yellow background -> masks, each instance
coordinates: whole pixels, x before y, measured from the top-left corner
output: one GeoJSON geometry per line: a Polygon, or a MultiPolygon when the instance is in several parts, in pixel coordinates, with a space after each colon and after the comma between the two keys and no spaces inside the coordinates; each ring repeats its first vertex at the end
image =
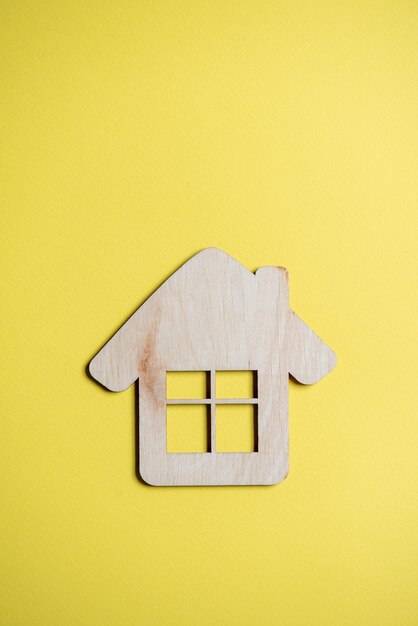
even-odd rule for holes
{"type": "Polygon", "coordinates": [[[155,625],[414,626],[418,624],[417,385],[417,91],[417,3],[412,1],[244,0],[0,1],[1,291],[0,626],[106,626],[155,625]],[[150,488],[135,477],[135,389],[117,395],[105,391],[85,376],[85,364],[129,314],[180,264],[207,245],[223,248],[250,269],[269,264],[285,265],[290,273],[291,305],[338,354],[338,368],[315,387],[290,385],[291,474],[280,486],[253,488],[150,488]]]}

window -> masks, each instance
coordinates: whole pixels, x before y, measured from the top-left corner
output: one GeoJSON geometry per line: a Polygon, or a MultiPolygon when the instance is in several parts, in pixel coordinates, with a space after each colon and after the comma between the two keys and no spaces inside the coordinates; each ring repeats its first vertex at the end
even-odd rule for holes
{"type": "Polygon", "coordinates": [[[167,453],[177,453],[198,452],[203,453],[209,451],[208,433],[210,429],[208,422],[210,418],[210,409],[208,405],[182,404],[172,404],[167,406],[167,453]]]}
{"type": "Polygon", "coordinates": [[[258,452],[258,383],[256,370],[228,370],[216,371],[212,370],[208,372],[200,371],[168,371],[166,377],[167,453],[204,452],[258,452]]]}

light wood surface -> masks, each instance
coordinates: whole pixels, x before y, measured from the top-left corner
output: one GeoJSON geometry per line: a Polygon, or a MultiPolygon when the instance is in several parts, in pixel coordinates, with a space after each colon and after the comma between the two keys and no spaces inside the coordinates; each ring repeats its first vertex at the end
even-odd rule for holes
{"type": "Polygon", "coordinates": [[[111,391],[123,391],[139,379],[139,471],[145,481],[153,485],[251,485],[280,483],[288,474],[288,385],[289,373],[303,384],[316,383],[336,365],[335,353],[289,308],[287,269],[280,267],[263,267],[252,273],[223,251],[210,247],[194,256],[170,277],[128,320],[91,361],[89,368],[92,377],[111,391]],[[207,404],[210,409],[210,451],[203,453],[167,453],[166,406],[174,404],[207,404]],[[257,406],[257,440],[254,452],[216,452],[216,408],[218,404],[252,404],[257,406]],[[168,371],[202,371],[210,373],[208,396],[203,399],[169,399],[166,394],[166,379],[168,371]],[[253,370],[257,377],[257,398],[216,398],[216,372],[224,370],[253,370]]]}

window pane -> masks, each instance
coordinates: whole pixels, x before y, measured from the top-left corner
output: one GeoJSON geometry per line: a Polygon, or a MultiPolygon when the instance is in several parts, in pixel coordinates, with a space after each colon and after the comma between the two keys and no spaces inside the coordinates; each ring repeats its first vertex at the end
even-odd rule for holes
{"type": "Polygon", "coordinates": [[[166,376],[167,386],[167,399],[204,399],[208,397],[209,373],[202,371],[168,371],[166,376]]]}
{"type": "Polygon", "coordinates": [[[217,452],[253,452],[257,451],[257,407],[253,405],[241,405],[216,405],[216,448],[217,452]]]}
{"type": "Polygon", "coordinates": [[[205,405],[167,405],[167,452],[172,453],[199,452],[207,452],[209,448],[208,442],[209,436],[209,407],[205,405]]]}
{"type": "Polygon", "coordinates": [[[231,370],[227,371],[216,371],[216,398],[253,398],[257,397],[256,386],[256,371],[252,370],[231,370]]]}

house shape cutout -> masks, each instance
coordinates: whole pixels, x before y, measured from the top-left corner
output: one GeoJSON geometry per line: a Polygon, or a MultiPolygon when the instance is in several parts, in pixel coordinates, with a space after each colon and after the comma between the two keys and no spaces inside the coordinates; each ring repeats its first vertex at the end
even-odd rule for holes
{"type": "Polygon", "coordinates": [[[289,372],[299,383],[314,384],[332,370],[336,363],[335,353],[289,308],[288,271],[282,267],[261,267],[254,274],[222,250],[210,247],[195,255],[162,284],[125,323],[90,362],[89,370],[92,377],[110,391],[124,391],[138,379],[139,403],[139,473],[146,483],[158,486],[191,485],[267,485],[281,482],[288,475],[288,392],[289,372]],[[166,389],[167,371],[207,371],[210,382],[207,398],[202,400],[187,398],[174,402],[188,404],[206,403],[209,413],[210,444],[207,452],[173,453],[167,451],[167,408],[170,403],[166,389]],[[257,440],[254,452],[218,452],[216,448],[216,409],[220,403],[238,404],[246,402],[257,406],[257,440]],[[256,397],[249,399],[217,399],[215,387],[215,372],[229,370],[251,370],[257,377],[256,397]]]}

